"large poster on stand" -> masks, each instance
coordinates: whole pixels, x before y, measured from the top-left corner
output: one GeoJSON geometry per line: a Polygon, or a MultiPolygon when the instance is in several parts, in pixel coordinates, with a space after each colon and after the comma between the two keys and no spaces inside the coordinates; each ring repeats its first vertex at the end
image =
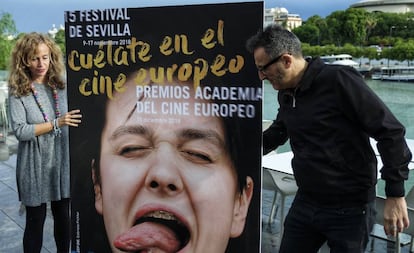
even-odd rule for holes
{"type": "Polygon", "coordinates": [[[82,125],[70,131],[72,211],[72,252],[98,253],[107,252],[170,252],[215,253],[224,252],[251,253],[260,251],[261,142],[262,88],[252,56],[245,48],[245,41],[263,27],[263,2],[258,2],[135,8],[75,10],[65,12],[66,54],[69,108],[82,110],[82,125]]]}

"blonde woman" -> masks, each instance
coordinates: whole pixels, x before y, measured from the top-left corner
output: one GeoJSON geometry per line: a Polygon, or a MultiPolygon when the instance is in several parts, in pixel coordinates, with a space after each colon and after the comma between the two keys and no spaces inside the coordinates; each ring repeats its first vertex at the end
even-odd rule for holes
{"type": "Polygon", "coordinates": [[[81,115],[79,110],[68,111],[65,83],[63,79],[64,69],[61,50],[49,36],[38,33],[28,33],[18,40],[12,53],[9,81],[9,90],[8,105],[11,125],[15,135],[19,142],[17,156],[16,171],[19,199],[26,208],[26,224],[23,239],[24,252],[40,252],[42,247],[44,222],[45,222],[47,202],[50,202],[54,220],[54,234],[58,252],[69,253],[70,243],[70,214],[69,210],[70,198],[70,184],[69,159],[68,126],[77,127],[81,120],[81,115]]]}

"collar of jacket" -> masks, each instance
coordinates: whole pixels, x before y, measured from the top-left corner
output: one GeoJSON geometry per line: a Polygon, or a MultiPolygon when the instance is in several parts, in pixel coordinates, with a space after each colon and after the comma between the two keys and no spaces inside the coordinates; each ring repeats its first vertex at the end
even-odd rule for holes
{"type": "Polygon", "coordinates": [[[308,60],[308,65],[306,70],[300,82],[299,82],[297,90],[304,91],[305,91],[310,88],[314,80],[326,65],[325,64],[320,58],[321,57],[317,57],[308,60]]]}

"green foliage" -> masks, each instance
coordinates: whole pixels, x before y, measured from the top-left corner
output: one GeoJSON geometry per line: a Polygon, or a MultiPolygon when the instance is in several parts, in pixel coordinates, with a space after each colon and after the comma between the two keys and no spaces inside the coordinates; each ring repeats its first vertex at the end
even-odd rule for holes
{"type": "Polygon", "coordinates": [[[17,32],[16,26],[11,14],[9,13],[1,13],[0,16],[0,33],[1,37],[11,35],[15,35],[17,32]]]}
{"type": "Polygon", "coordinates": [[[343,32],[345,33],[344,38],[344,42],[356,45],[363,45],[365,41],[366,37],[366,25],[368,16],[368,12],[362,9],[349,8],[344,13],[343,28],[344,26],[343,32]]]}
{"type": "Polygon", "coordinates": [[[308,56],[316,56],[337,54],[344,53],[349,54],[357,58],[361,57],[365,57],[369,59],[378,59],[387,58],[400,61],[414,61],[414,40],[409,38],[414,38],[414,13],[410,12],[405,14],[397,13],[381,13],[379,12],[371,13],[361,9],[350,8],[344,11],[337,11],[333,12],[324,19],[316,15],[311,17],[307,20],[299,27],[292,30],[302,42],[303,55],[308,56]],[[369,45],[379,45],[383,47],[382,52],[377,52],[376,48],[369,47],[369,45]]]}
{"type": "Polygon", "coordinates": [[[10,41],[6,40],[7,39],[0,38],[0,49],[1,47],[0,54],[0,70],[5,70],[8,68],[9,64],[9,60],[13,45],[10,41]]]}
{"type": "Polygon", "coordinates": [[[330,35],[329,39],[330,43],[333,43],[338,46],[341,46],[344,41],[345,41],[345,37],[346,33],[343,32],[344,28],[345,13],[342,11],[338,11],[334,12],[326,18],[328,27],[329,27],[329,35],[330,35]]]}
{"type": "Polygon", "coordinates": [[[389,58],[394,60],[403,61],[407,60],[408,62],[414,60],[414,40],[409,40],[408,42],[400,41],[391,49],[390,50],[389,54],[390,52],[389,58]]]}
{"type": "Polygon", "coordinates": [[[14,43],[10,36],[16,35],[17,31],[17,30],[13,19],[10,13],[1,13],[0,16],[0,70],[4,70],[8,68],[9,61],[10,55],[12,51],[14,43]]]}
{"type": "MultiPolygon", "coordinates": [[[[13,19],[10,13],[2,13],[0,16],[0,70],[4,70],[8,69],[9,65],[10,56],[16,41],[25,33],[17,34],[17,30],[13,19]]],[[[61,49],[63,54],[65,55],[66,48],[65,43],[65,34],[64,30],[59,30],[54,39],[61,49]]]]}
{"type": "Polygon", "coordinates": [[[55,37],[55,41],[58,45],[62,51],[63,55],[67,54],[66,53],[65,35],[65,31],[64,30],[60,30],[56,33],[55,37]]]}
{"type": "Polygon", "coordinates": [[[324,45],[333,44],[340,47],[347,43],[357,46],[366,46],[374,44],[387,46],[395,44],[399,38],[406,39],[414,37],[414,13],[408,13],[404,14],[398,13],[371,13],[362,9],[350,8],[344,11],[334,11],[324,19],[316,15],[311,17],[307,20],[299,27],[292,30],[299,38],[303,42],[312,45],[324,45]]]}
{"type": "Polygon", "coordinates": [[[320,43],[320,31],[318,27],[314,25],[309,25],[305,26],[299,26],[299,27],[295,29],[295,34],[302,39],[312,45],[319,45],[320,43]]]}

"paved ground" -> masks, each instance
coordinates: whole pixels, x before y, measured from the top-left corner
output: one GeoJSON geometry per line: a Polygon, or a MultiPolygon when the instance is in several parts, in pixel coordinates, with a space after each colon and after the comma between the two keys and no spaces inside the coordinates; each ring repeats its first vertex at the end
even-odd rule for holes
{"type": "MultiPolygon", "coordinates": [[[[12,136],[8,136],[7,143],[0,143],[0,234],[0,253],[22,253],[22,240],[25,223],[25,215],[20,213],[20,203],[18,200],[15,176],[15,170],[17,142],[12,136]],[[5,150],[9,152],[4,153],[5,150]]],[[[262,253],[277,253],[280,241],[279,234],[279,217],[277,216],[273,224],[270,227],[267,222],[273,196],[273,192],[265,190],[263,192],[263,199],[262,218],[263,222],[262,245],[262,253]]],[[[48,209],[46,224],[45,223],[44,240],[42,253],[49,253],[56,252],[56,249],[53,237],[53,221],[51,215],[50,209],[48,209]]],[[[379,240],[375,240],[375,253],[387,252],[385,243],[379,240]]],[[[290,207],[291,198],[288,198],[286,208],[290,207]]],[[[408,252],[407,246],[400,251],[404,253],[408,252]]]]}
{"type": "MultiPolygon", "coordinates": [[[[7,147],[4,143],[0,143],[0,155],[2,159],[0,162],[0,253],[23,253],[22,243],[23,233],[25,225],[25,214],[20,212],[20,203],[18,200],[15,175],[15,171],[17,142],[11,135],[7,139],[7,147]],[[9,158],[6,160],[5,150],[9,149],[9,158]]],[[[44,239],[42,253],[52,253],[57,251],[53,237],[53,225],[50,208],[48,208],[47,218],[44,230],[44,239]]]]}

